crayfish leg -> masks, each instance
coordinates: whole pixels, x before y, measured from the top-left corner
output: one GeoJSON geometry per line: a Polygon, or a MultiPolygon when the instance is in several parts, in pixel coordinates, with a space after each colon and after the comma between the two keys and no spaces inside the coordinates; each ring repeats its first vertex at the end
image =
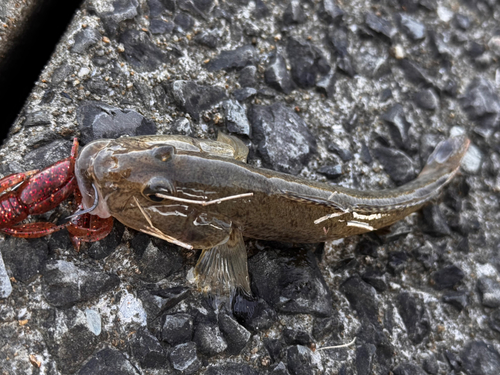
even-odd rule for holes
{"type": "Polygon", "coordinates": [[[37,170],[33,170],[31,171],[20,173],[15,173],[4,177],[4,178],[0,179],[0,194],[22,182],[23,182],[38,172],[40,172],[37,170]]]}
{"type": "Polygon", "coordinates": [[[75,137],[73,141],[73,143],[70,156],[73,160],[77,158],[78,154],[78,150],[79,144],[78,139],[75,137]]]}
{"type": "Polygon", "coordinates": [[[85,214],[84,215],[78,216],[72,219],[70,223],[67,225],[67,229],[70,234],[71,240],[76,250],[78,251],[82,242],[96,242],[106,237],[111,231],[113,227],[113,218],[111,217],[103,219],[95,215],[85,214]]]}
{"type": "Polygon", "coordinates": [[[14,237],[25,238],[36,238],[43,237],[63,229],[66,228],[67,224],[61,225],[56,225],[52,223],[48,222],[38,222],[34,223],[31,223],[19,225],[8,228],[0,228],[0,232],[1,232],[14,237]]]}

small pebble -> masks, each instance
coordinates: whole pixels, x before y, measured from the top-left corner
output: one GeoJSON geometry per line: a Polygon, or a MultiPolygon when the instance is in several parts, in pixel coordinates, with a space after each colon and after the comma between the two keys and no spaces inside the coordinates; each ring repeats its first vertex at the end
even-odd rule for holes
{"type": "Polygon", "coordinates": [[[83,78],[87,76],[90,72],[91,71],[87,68],[84,67],[79,70],[78,75],[81,78],[83,78]]]}
{"type": "Polygon", "coordinates": [[[403,46],[402,46],[398,44],[394,46],[392,50],[393,52],[394,57],[399,60],[405,58],[405,52],[403,46]]]}
{"type": "Polygon", "coordinates": [[[461,165],[465,171],[471,174],[477,174],[482,164],[482,154],[479,148],[471,143],[467,152],[462,161],[461,165]]]}
{"type": "Polygon", "coordinates": [[[496,35],[492,37],[488,43],[489,50],[495,54],[496,56],[500,56],[500,36],[498,35],[496,35]]]}
{"type": "Polygon", "coordinates": [[[325,165],[327,166],[323,166],[318,169],[318,173],[325,175],[327,178],[331,179],[335,179],[341,176],[342,174],[342,166],[340,165],[330,166],[332,165],[325,165]]]}
{"type": "Polygon", "coordinates": [[[403,29],[408,36],[413,40],[420,40],[425,38],[425,34],[426,30],[425,25],[417,21],[411,17],[401,13],[400,18],[400,22],[403,29]]]}
{"type": "Polygon", "coordinates": [[[87,325],[90,331],[96,335],[97,337],[101,332],[101,318],[100,314],[96,311],[92,309],[87,309],[86,308],[85,313],[87,320],[87,325]]]}
{"type": "Polygon", "coordinates": [[[174,369],[183,373],[184,374],[192,374],[196,372],[202,365],[201,361],[199,360],[197,354],[196,345],[193,341],[188,343],[180,344],[175,347],[170,354],[170,360],[174,369]]]}
{"type": "Polygon", "coordinates": [[[448,22],[453,18],[454,14],[452,11],[447,8],[443,6],[438,6],[437,11],[438,17],[444,22],[448,22]]]}
{"type": "Polygon", "coordinates": [[[146,320],[147,314],[143,307],[141,300],[136,298],[132,294],[126,293],[122,295],[119,307],[118,316],[122,325],[131,324],[138,324],[142,326],[146,326],[146,320]]]}
{"type": "Polygon", "coordinates": [[[495,308],[500,307],[500,283],[490,278],[483,277],[478,280],[477,285],[481,298],[482,304],[487,307],[495,308]]]}
{"type": "Polygon", "coordinates": [[[418,107],[430,111],[434,111],[438,106],[438,98],[432,89],[424,89],[415,94],[414,99],[418,107]]]}
{"type": "Polygon", "coordinates": [[[6,298],[9,297],[12,292],[12,286],[8,275],[5,266],[1,253],[0,254],[0,299],[6,298]]]}

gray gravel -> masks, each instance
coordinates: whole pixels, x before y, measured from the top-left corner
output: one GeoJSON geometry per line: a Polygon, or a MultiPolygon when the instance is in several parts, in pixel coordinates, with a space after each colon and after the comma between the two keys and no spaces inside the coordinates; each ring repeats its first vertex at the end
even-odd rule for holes
{"type": "MultiPolygon", "coordinates": [[[[111,236],[76,253],[64,231],[39,240],[0,239],[0,364],[4,374],[390,374],[500,374],[500,214],[498,195],[500,188],[500,83],[498,22],[500,9],[494,1],[415,0],[351,1],[243,0],[224,2],[193,0],[87,0],[76,15],[48,63],[0,151],[0,173],[5,174],[46,166],[68,155],[74,135],[85,143],[97,137],[144,134],[183,134],[214,139],[217,131],[233,132],[250,147],[250,163],[363,190],[394,187],[414,177],[437,142],[454,134],[467,133],[473,143],[460,172],[439,200],[387,230],[315,246],[248,241],[253,297],[236,296],[231,311],[214,311],[212,301],[196,291],[190,281],[198,253],[185,251],[117,224],[111,236]],[[317,350],[326,346],[347,343],[357,338],[349,348],[317,350]]],[[[69,205],[63,205],[40,219],[57,220],[68,214],[69,205]]]]}

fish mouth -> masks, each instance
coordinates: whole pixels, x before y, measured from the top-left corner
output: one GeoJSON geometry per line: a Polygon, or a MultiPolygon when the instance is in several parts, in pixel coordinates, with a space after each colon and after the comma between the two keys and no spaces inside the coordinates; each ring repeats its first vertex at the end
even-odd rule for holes
{"type": "Polygon", "coordinates": [[[90,211],[91,214],[96,215],[102,218],[106,218],[111,216],[105,200],[101,193],[99,187],[94,178],[94,170],[96,158],[100,152],[108,146],[111,141],[112,140],[104,139],[89,143],[88,145],[83,148],[75,164],[75,175],[82,198],[83,209],[86,210],[92,208],[97,201],[97,207],[90,211]],[[96,198],[96,191],[98,195],[96,198]]]}
{"type": "Polygon", "coordinates": [[[92,182],[92,186],[94,190],[94,201],[93,205],[89,208],[80,208],[73,214],[67,217],[66,219],[70,219],[78,216],[93,212],[98,206],[99,202],[99,195],[97,189],[93,183],[92,182]]]}

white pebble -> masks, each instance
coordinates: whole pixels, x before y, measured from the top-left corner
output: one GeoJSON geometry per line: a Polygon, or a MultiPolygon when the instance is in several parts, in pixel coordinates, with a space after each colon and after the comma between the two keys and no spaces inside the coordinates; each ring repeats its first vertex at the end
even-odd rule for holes
{"type": "Polygon", "coordinates": [[[465,134],[465,129],[461,127],[457,126],[455,126],[451,128],[450,133],[450,137],[455,137],[460,135],[465,134]]]}
{"type": "Polygon", "coordinates": [[[470,144],[469,148],[462,161],[461,165],[464,170],[469,173],[474,174],[478,172],[481,165],[482,160],[482,156],[481,152],[477,146],[470,144]]]}
{"type": "Polygon", "coordinates": [[[439,18],[444,22],[448,22],[453,18],[454,14],[452,11],[447,8],[442,6],[438,6],[437,13],[439,18]]]}
{"type": "Polygon", "coordinates": [[[389,282],[389,288],[394,291],[399,291],[401,289],[401,285],[397,283],[393,282],[389,282]]]}
{"type": "Polygon", "coordinates": [[[491,265],[492,264],[486,263],[488,264],[476,264],[476,272],[477,278],[482,277],[495,277],[495,279],[498,275],[496,268],[491,265]]]}
{"type": "Polygon", "coordinates": [[[403,48],[400,44],[394,46],[393,51],[394,57],[399,60],[404,58],[405,57],[405,53],[403,48]]]}
{"type": "Polygon", "coordinates": [[[132,294],[125,292],[126,293],[122,296],[119,308],[118,316],[122,324],[137,323],[144,327],[147,323],[146,318],[147,314],[142,305],[142,301],[134,297],[132,294]]]}
{"type": "Polygon", "coordinates": [[[81,79],[82,78],[86,76],[90,73],[90,70],[88,68],[84,67],[83,67],[79,70],[78,75],[81,79]]]}
{"type": "Polygon", "coordinates": [[[0,254],[0,299],[9,297],[12,292],[12,286],[8,275],[5,266],[1,253],[0,254]]]}
{"type": "Polygon", "coordinates": [[[96,311],[91,309],[86,309],[85,312],[87,321],[87,325],[90,331],[96,335],[97,337],[101,332],[101,318],[100,314],[96,311]]]}

